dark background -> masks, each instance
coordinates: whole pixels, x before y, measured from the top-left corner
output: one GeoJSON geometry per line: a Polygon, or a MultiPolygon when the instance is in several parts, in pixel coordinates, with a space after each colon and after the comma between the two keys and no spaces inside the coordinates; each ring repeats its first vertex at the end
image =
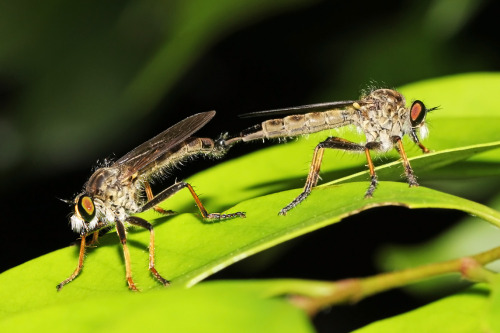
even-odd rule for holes
{"type": "MultiPolygon", "coordinates": [[[[498,18],[499,4],[493,1],[420,1],[416,0],[376,2],[332,1],[278,1],[271,5],[263,1],[220,1],[209,2],[192,1],[190,7],[179,1],[110,1],[105,4],[95,1],[49,1],[38,4],[21,1],[7,1],[0,4],[0,128],[1,235],[0,242],[0,272],[67,245],[78,237],[70,229],[67,218],[72,209],[57,199],[72,199],[81,189],[97,160],[121,155],[180,120],[194,113],[215,109],[218,115],[197,135],[215,137],[224,131],[236,132],[256,123],[237,118],[238,114],[265,109],[336,100],[356,99],[361,89],[372,83],[394,87],[419,80],[452,74],[476,71],[498,71],[500,66],[499,30],[493,27],[498,18]],[[221,11],[216,19],[210,13],[221,11]]],[[[462,213],[420,210],[411,212],[401,208],[382,208],[348,218],[350,222],[331,226],[282,246],[277,261],[267,265],[258,265],[268,254],[260,254],[217,274],[215,278],[244,278],[289,277],[331,280],[376,273],[370,254],[386,242],[415,243],[428,239],[462,217],[462,213]],[[406,221],[436,220],[441,222],[420,228],[417,223],[398,223],[402,218],[406,221]],[[348,255],[352,258],[352,265],[335,267],[336,258],[348,255]],[[331,266],[318,265],[314,259],[331,256],[331,266]]],[[[319,315],[314,322],[319,326],[340,332],[353,329],[376,319],[402,312],[431,300],[413,300],[398,290],[365,300],[356,306],[337,307],[319,315]]],[[[199,160],[186,166],[175,177],[182,178],[213,165],[213,161],[199,160]]],[[[233,158],[268,145],[251,144],[232,150],[226,158],[233,158]]]]}

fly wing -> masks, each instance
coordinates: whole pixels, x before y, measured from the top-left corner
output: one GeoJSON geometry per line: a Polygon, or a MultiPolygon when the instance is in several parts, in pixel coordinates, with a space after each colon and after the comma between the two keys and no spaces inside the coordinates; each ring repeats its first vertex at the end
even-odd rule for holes
{"type": "Polygon", "coordinates": [[[351,106],[355,103],[361,104],[361,101],[350,100],[352,101],[343,101],[329,102],[314,104],[292,107],[276,109],[247,113],[239,115],[239,117],[243,118],[260,117],[264,117],[278,115],[286,115],[301,114],[313,112],[323,112],[328,110],[341,108],[351,106]]]}
{"type": "Polygon", "coordinates": [[[209,122],[215,115],[215,111],[202,112],[189,117],[181,121],[149,140],[140,145],[116,161],[113,165],[121,165],[126,167],[128,171],[121,175],[127,177],[143,169],[155,161],[171,148],[185,140],[209,122]]]}

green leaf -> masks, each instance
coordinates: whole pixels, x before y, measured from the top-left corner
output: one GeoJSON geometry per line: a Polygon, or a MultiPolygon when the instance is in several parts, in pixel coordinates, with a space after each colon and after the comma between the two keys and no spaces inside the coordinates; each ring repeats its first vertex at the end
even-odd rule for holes
{"type": "Polygon", "coordinates": [[[51,295],[56,301],[49,305],[30,311],[21,312],[0,321],[0,331],[5,332],[49,331],[58,332],[108,332],[112,331],[129,332],[155,331],[159,330],[173,332],[202,332],[215,329],[219,332],[251,332],[266,331],[279,332],[283,331],[302,333],[314,331],[307,315],[284,300],[267,298],[265,294],[257,291],[270,288],[264,285],[256,287],[248,284],[225,282],[205,283],[188,290],[178,288],[160,289],[142,294],[104,292],[88,297],[81,295],[74,297],[67,297],[61,293],[51,295]]]}
{"type": "MultiPolygon", "coordinates": [[[[489,332],[494,332],[496,331],[487,329],[488,325],[485,320],[484,315],[488,308],[488,297],[490,290],[487,286],[479,285],[458,294],[443,299],[402,315],[379,321],[355,331],[357,333],[396,332],[401,332],[456,333],[489,332]]],[[[498,315],[494,319],[498,326],[498,315]]]]}
{"type": "MultiPolygon", "coordinates": [[[[473,214],[500,227],[500,212],[465,199],[424,187],[410,188],[403,182],[382,181],[372,199],[363,199],[368,181],[352,182],[316,187],[309,198],[285,217],[277,216],[277,212],[297,195],[301,190],[280,191],[287,189],[301,187],[305,178],[314,146],[327,136],[324,132],[296,142],[277,146],[230,161],[192,177],[189,181],[194,184],[209,212],[220,211],[240,202],[228,211],[245,211],[248,218],[214,223],[203,223],[197,214],[185,214],[196,211],[192,198],[184,191],[166,201],[164,207],[184,213],[170,218],[160,218],[152,212],[141,215],[149,220],[155,220],[157,270],[179,287],[191,286],[217,271],[252,254],[277,244],[339,221],[347,216],[380,206],[397,205],[412,208],[434,208],[457,209],[473,214]]],[[[66,304],[65,313],[79,313],[91,307],[93,313],[104,313],[118,303],[126,304],[137,299],[134,308],[153,308],[150,298],[131,294],[126,287],[121,246],[113,233],[103,236],[97,249],[89,249],[82,274],[59,293],[55,293],[55,286],[72,272],[77,262],[78,248],[74,247],[59,250],[24,264],[0,275],[1,291],[0,320],[7,322],[32,311],[47,309],[47,317],[66,304]]],[[[407,148],[409,156],[419,154],[411,160],[418,176],[420,167],[431,178],[432,171],[472,157],[475,163],[484,163],[484,168],[498,175],[494,170],[499,164],[498,144],[500,137],[495,109],[489,100],[479,98],[478,91],[500,84],[500,75],[477,74],[435,80],[404,88],[408,98],[417,97],[430,105],[438,104],[427,92],[442,91],[440,101],[443,109],[429,115],[436,127],[426,145],[435,150],[433,154],[420,155],[417,149],[407,148]],[[463,100],[456,110],[448,111],[449,103],[457,97],[457,91],[445,88],[460,86],[457,82],[465,82],[470,89],[458,92],[463,100]],[[465,116],[470,105],[480,109],[477,116],[465,116]],[[467,105],[468,93],[477,97],[467,105]],[[469,125],[464,130],[449,124],[469,125]]],[[[145,294],[184,292],[177,289],[165,290],[148,272],[148,231],[132,229],[128,235],[134,279],[145,294]]],[[[350,176],[364,169],[363,158],[336,152],[326,157],[321,170],[331,180],[350,176]]],[[[391,168],[392,164],[378,168],[382,177],[394,178],[396,173],[402,173],[401,167],[391,168]]],[[[458,179],[471,176],[465,173],[454,175],[458,179]]],[[[389,162],[394,158],[390,156],[376,161],[389,162]]],[[[357,137],[346,132],[342,137],[357,137]]],[[[238,304],[248,298],[243,295],[238,304]]]]}
{"type": "MultiPolygon", "coordinates": [[[[456,225],[434,238],[422,244],[406,245],[386,245],[379,250],[376,256],[378,265],[383,271],[391,271],[404,269],[421,265],[432,262],[444,261],[486,251],[499,245],[500,229],[482,223],[481,219],[474,216],[469,216],[456,225]]],[[[463,287],[469,282],[459,281],[453,276],[442,276],[434,279],[424,281],[405,287],[406,291],[411,292],[414,297],[426,297],[430,295],[445,294],[463,287]]],[[[490,202],[488,206],[500,211],[500,194],[490,202]]],[[[500,272],[500,262],[496,261],[486,266],[490,269],[500,272]]]]}
{"type": "Polygon", "coordinates": [[[485,312],[481,317],[485,319],[486,323],[484,326],[488,328],[492,332],[500,332],[500,320],[498,314],[500,310],[500,275],[497,274],[491,286],[492,290],[489,299],[489,304],[487,304],[487,308],[485,312]]]}
{"type": "MultiPolygon", "coordinates": [[[[156,236],[157,270],[178,286],[191,286],[207,276],[243,258],[279,243],[336,222],[347,216],[372,208],[389,205],[402,205],[411,208],[433,207],[437,208],[460,209],[481,217],[500,226],[500,213],[480,204],[422,187],[409,190],[406,184],[389,182],[384,182],[373,199],[365,200],[361,195],[366,183],[349,183],[344,185],[318,188],[299,210],[285,217],[276,215],[276,207],[281,207],[297,194],[297,190],[282,192],[249,200],[238,205],[233,209],[251,212],[246,219],[238,219],[217,223],[202,223],[197,216],[190,214],[161,219],[156,225],[156,236]]],[[[62,249],[17,267],[0,275],[0,283],[3,287],[0,296],[3,300],[1,310],[5,315],[58,303],[62,298],[79,299],[100,295],[129,294],[125,281],[121,246],[115,234],[109,234],[102,237],[98,247],[88,251],[83,272],[77,279],[66,286],[59,293],[55,293],[55,286],[72,272],[77,262],[78,247],[62,249]],[[11,294],[11,290],[16,290],[15,296],[11,294]]],[[[142,291],[164,288],[150,276],[147,269],[148,232],[142,231],[130,232],[128,237],[135,280],[142,291]]]]}

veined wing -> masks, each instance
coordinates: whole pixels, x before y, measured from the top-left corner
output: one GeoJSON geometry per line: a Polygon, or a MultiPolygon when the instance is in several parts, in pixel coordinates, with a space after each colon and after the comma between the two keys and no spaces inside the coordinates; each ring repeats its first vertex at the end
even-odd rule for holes
{"type": "Polygon", "coordinates": [[[301,114],[313,112],[322,112],[334,109],[342,108],[346,107],[351,106],[355,103],[361,104],[363,102],[354,100],[344,101],[329,102],[314,104],[292,107],[276,109],[262,111],[252,112],[239,115],[239,117],[243,118],[258,117],[264,117],[278,115],[286,115],[301,114]]]}
{"type": "Polygon", "coordinates": [[[149,140],[140,145],[116,161],[113,165],[122,165],[128,168],[127,172],[121,176],[126,177],[139,171],[155,161],[171,148],[185,140],[200,129],[214,117],[215,111],[202,112],[189,117],[181,121],[149,140]]]}

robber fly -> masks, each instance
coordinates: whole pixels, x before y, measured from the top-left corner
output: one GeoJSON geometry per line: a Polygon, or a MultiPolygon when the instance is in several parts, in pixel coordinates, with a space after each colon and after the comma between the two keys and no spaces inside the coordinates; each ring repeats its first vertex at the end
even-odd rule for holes
{"type": "Polygon", "coordinates": [[[325,149],[329,148],[350,151],[365,152],[371,179],[370,184],[365,194],[366,199],[372,196],[378,182],[370,154],[370,150],[385,152],[394,147],[401,156],[406,176],[410,186],[419,186],[407,157],[401,140],[404,135],[408,134],[424,153],[430,152],[420,141],[417,135],[417,128],[422,138],[427,137],[428,131],[425,123],[426,113],[438,108],[427,109],[422,101],[416,100],[408,109],[404,96],[395,90],[387,89],[377,89],[357,100],[332,102],[248,113],[240,116],[245,117],[289,115],[283,118],[268,120],[241,132],[239,136],[226,140],[225,144],[229,147],[238,142],[246,142],[256,140],[297,136],[350,125],[355,125],[366,137],[366,144],[359,144],[337,137],[330,137],[316,146],[306,183],[301,194],[279,212],[282,216],[303,201],[310,193],[313,187],[317,185],[321,163],[325,149]]]}
{"type": "Polygon", "coordinates": [[[177,182],[153,197],[149,182],[152,178],[159,177],[170,167],[195,155],[207,155],[217,157],[224,155],[225,149],[222,143],[208,138],[190,137],[215,116],[215,110],[190,116],[146,142],[137,147],[111,165],[97,169],[85,184],[83,193],[77,195],[74,201],[74,213],[70,219],[72,229],[81,235],[81,244],[78,265],[72,275],[57,286],[58,290],[76,278],[82,270],[86,244],[86,236],[93,234],[93,242],[97,241],[101,229],[114,225],[123,247],[126,270],[126,279],[130,290],[137,290],[132,278],[129,251],[127,246],[125,225],[133,225],[148,229],[150,233],[149,256],[149,269],[155,278],[164,285],[168,285],[169,281],[162,277],[155,268],[154,261],[154,235],[153,226],[147,221],[131,214],[140,213],[152,209],[163,214],[172,214],[157,205],[182,189],[187,188],[190,192],[204,219],[226,219],[236,217],[245,217],[244,213],[240,212],[230,214],[208,213],[190,184],[183,182],[177,182]],[[142,199],[145,192],[147,200],[142,199]]]}

